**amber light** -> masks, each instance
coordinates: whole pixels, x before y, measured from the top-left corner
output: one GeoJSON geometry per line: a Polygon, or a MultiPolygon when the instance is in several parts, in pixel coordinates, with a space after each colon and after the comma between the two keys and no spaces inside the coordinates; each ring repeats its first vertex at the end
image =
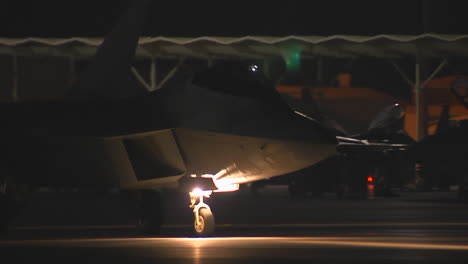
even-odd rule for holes
{"type": "Polygon", "coordinates": [[[367,178],[367,182],[369,183],[373,183],[374,180],[372,176],[368,176],[367,178]]]}

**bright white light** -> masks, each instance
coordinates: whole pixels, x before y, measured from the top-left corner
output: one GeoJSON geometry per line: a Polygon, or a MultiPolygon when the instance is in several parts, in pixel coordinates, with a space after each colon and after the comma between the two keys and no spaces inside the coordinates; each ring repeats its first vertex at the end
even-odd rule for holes
{"type": "Polygon", "coordinates": [[[258,70],[258,66],[256,65],[252,65],[251,64],[250,69],[252,72],[256,72],[258,70]]]}
{"type": "Polygon", "coordinates": [[[218,189],[213,192],[229,192],[238,191],[239,189],[239,184],[235,184],[225,183],[222,181],[216,181],[216,180],[214,181],[217,188],[218,189]]]}
{"type": "Polygon", "coordinates": [[[210,190],[205,191],[198,187],[197,187],[195,188],[191,191],[192,196],[193,195],[199,197],[203,196],[205,197],[209,197],[212,193],[212,191],[210,190]]]}
{"type": "Polygon", "coordinates": [[[198,196],[202,196],[203,194],[203,190],[200,188],[197,187],[193,189],[192,192],[194,195],[198,196]]]}

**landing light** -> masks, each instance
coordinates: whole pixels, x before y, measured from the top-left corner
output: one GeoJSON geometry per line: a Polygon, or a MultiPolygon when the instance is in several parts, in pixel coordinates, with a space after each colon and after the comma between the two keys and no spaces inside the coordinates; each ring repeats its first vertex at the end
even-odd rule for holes
{"type": "Polygon", "coordinates": [[[199,196],[203,195],[203,191],[199,188],[194,188],[192,191],[192,192],[194,195],[199,196]]]}
{"type": "Polygon", "coordinates": [[[212,194],[212,191],[208,190],[209,191],[205,191],[198,187],[194,188],[191,192],[191,194],[193,194],[195,196],[199,197],[203,196],[208,197],[212,194]]]}

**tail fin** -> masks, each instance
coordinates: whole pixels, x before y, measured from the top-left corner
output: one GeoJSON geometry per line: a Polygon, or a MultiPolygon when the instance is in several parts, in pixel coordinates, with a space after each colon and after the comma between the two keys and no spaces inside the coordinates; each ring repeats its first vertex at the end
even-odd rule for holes
{"type": "Polygon", "coordinates": [[[330,131],[336,136],[347,136],[348,134],[344,128],[340,124],[323,113],[313,95],[308,87],[303,87],[301,91],[301,95],[302,99],[298,99],[285,95],[283,97],[284,101],[288,104],[290,108],[294,110],[295,112],[313,119],[321,124],[330,131]]]}
{"type": "Polygon", "coordinates": [[[134,0],[125,14],[120,19],[114,28],[98,48],[95,55],[87,68],[82,73],[78,81],[67,94],[67,99],[72,100],[94,100],[102,98],[108,99],[115,98],[122,98],[148,92],[139,85],[131,74],[130,67],[133,58],[138,44],[138,40],[148,13],[151,0],[134,0]]]}
{"type": "Polygon", "coordinates": [[[442,133],[448,130],[450,126],[449,121],[450,116],[449,115],[449,105],[443,105],[442,111],[441,112],[440,117],[438,121],[437,128],[435,133],[438,134],[442,133]]]}
{"type": "Polygon", "coordinates": [[[468,108],[468,81],[465,77],[461,77],[454,80],[451,85],[451,90],[457,98],[465,107],[466,108],[468,108]]]}
{"type": "Polygon", "coordinates": [[[405,110],[403,106],[397,103],[395,103],[385,108],[380,112],[377,115],[371,122],[368,128],[367,133],[363,136],[370,139],[389,140],[395,140],[401,143],[412,142],[411,138],[409,136],[404,129],[405,110]]]}
{"type": "Polygon", "coordinates": [[[313,114],[313,118],[330,130],[337,136],[344,136],[348,135],[348,133],[339,123],[334,120],[323,114],[318,105],[316,101],[310,91],[311,90],[304,87],[302,90],[302,99],[305,104],[310,106],[312,110],[313,114]]]}

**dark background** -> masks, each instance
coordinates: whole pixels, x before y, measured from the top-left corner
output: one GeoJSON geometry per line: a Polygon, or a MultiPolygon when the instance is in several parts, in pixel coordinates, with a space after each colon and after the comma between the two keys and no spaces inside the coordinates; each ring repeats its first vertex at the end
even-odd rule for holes
{"type": "MultiPolygon", "coordinates": [[[[161,1],[153,0],[148,21],[145,25],[143,35],[156,36],[194,37],[203,36],[228,36],[263,35],[281,36],[290,35],[322,35],[347,34],[358,35],[442,33],[453,34],[468,34],[468,9],[465,1],[421,0],[357,0],[353,1],[335,0],[320,1],[306,0],[258,1],[253,0],[221,1],[206,0],[202,1],[184,0],[161,1]]],[[[103,37],[110,31],[119,17],[129,5],[129,0],[78,1],[74,0],[64,1],[42,0],[38,1],[16,0],[3,0],[0,5],[0,37],[103,37]]],[[[344,72],[352,73],[352,85],[376,88],[398,98],[409,100],[411,96],[411,90],[390,63],[386,60],[369,58],[351,59],[336,59],[328,58],[323,63],[323,74],[321,83],[317,83],[314,67],[315,61],[303,61],[301,69],[297,72],[290,72],[281,79],[283,84],[315,84],[334,85],[337,73],[344,72]]],[[[436,76],[459,74],[464,75],[468,74],[468,64],[465,58],[450,58],[449,64],[436,76]]],[[[414,62],[411,57],[397,62],[409,76],[413,76],[414,62]]],[[[441,60],[426,61],[429,71],[434,70],[441,60]]],[[[277,62],[276,66],[281,68],[282,62],[277,62]]]]}
{"type": "MultiPolygon", "coordinates": [[[[265,35],[312,35],[357,34],[367,35],[382,34],[418,34],[426,32],[459,34],[468,33],[468,10],[464,1],[422,0],[367,0],[345,1],[332,0],[324,1],[285,0],[281,1],[203,1],[183,0],[161,1],[153,0],[151,19],[145,29],[145,35],[184,36],[191,37],[207,35],[220,36],[265,35]]],[[[36,1],[14,0],[3,0],[0,9],[0,37],[28,37],[32,36],[43,37],[104,36],[128,4],[128,0],[100,1],[56,1],[44,0],[36,1]]]]}

